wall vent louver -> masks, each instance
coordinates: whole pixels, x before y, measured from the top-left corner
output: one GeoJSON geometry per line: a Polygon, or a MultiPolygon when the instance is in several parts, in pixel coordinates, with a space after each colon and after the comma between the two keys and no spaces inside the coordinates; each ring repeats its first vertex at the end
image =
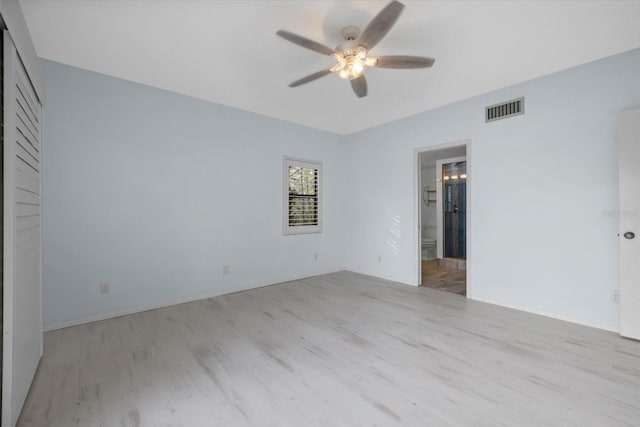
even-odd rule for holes
{"type": "Polygon", "coordinates": [[[519,115],[524,114],[524,96],[519,98],[515,99],[498,104],[493,105],[485,108],[485,118],[486,122],[490,122],[502,119],[519,115]]]}

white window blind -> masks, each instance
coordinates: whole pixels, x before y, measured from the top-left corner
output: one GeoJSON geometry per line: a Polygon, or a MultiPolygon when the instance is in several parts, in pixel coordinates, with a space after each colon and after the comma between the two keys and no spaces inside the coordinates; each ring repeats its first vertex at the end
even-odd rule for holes
{"type": "Polygon", "coordinates": [[[285,204],[284,233],[289,234],[317,233],[322,231],[321,212],[321,163],[313,161],[284,157],[284,200],[285,204]]]}

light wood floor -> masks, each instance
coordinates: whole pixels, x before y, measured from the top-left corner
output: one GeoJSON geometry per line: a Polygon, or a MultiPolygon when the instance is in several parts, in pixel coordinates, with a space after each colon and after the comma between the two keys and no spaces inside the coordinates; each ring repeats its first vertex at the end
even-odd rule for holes
{"type": "Polygon", "coordinates": [[[448,266],[440,260],[435,259],[433,260],[422,260],[422,280],[421,285],[426,287],[461,295],[466,295],[466,270],[461,270],[448,266]]]}
{"type": "Polygon", "coordinates": [[[477,302],[427,288],[401,285],[347,272],[341,272],[46,333],[45,354],[18,425],[23,426],[115,426],[366,426],[638,426],[640,422],[640,343],[620,338],[616,334],[477,302]]]}

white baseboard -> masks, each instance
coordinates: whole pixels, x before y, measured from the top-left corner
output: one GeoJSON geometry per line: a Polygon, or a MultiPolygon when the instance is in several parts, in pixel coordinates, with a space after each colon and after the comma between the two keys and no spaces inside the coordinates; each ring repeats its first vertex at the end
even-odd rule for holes
{"type": "Polygon", "coordinates": [[[491,304],[513,309],[560,320],[572,323],[595,328],[612,332],[619,333],[619,328],[593,322],[582,319],[574,318],[554,313],[536,310],[528,307],[511,304],[495,300],[482,298],[472,298],[472,300],[491,304]]]}
{"type": "MultiPolygon", "coordinates": [[[[124,316],[167,307],[216,297],[259,288],[276,285],[292,281],[305,279],[313,276],[306,276],[282,280],[282,281],[243,288],[240,288],[231,292],[211,294],[177,300],[169,302],[152,305],[136,307],[93,317],[47,325],[43,326],[43,332],[46,332],[64,328],[86,324],[118,317],[124,316]]],[[[345,270],[343,269],[316,274],[318,275],[329,274],[345,270]]]]}
{"type": "MultiPolygon", "coordinates": [[[[237,289],[232,292],[211,294],[177,300],[170,302],[146,306],[142,306],[98,316],[54,324],[44,326],[43,331],[46,332],[65,328],[109,319],[113,318],[147,311],[201,300],[264,287],[271,286],[296,280],[301,280],[312,276],[304,276],[261,285],[237,289]]],[[[469,299],[477,301],[522,311],[572,323],[595,328],[612,332],[619,333],[619,328],[601,324],[581,319],[574,318],[554,313],[536,310],[531,308],[512,304],[490,299],[473,297],[469,299]]],[[[347,270],[380,279],[393,281],[392,279],[358,272],[351,270],[347,270]]],[[[318,274],[329,274],[346,270],[342,269],[318,274]]],[[[402,283],[411,286],[416,286],[415,284],[409,283],[402,283]]]]}

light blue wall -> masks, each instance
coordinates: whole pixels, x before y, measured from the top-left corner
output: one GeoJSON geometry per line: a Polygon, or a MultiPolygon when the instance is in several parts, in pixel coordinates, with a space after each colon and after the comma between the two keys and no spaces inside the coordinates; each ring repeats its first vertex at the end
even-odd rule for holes
{"type": "Polygon", "coordinates": [[[640,50],[635,50],[344,137],[333,135],[44,60],[49,99],[44,111],[43,223],[44,241],[44,308],[47,327],[273,283],[344,268],[415,285],[417,258],[415,148],[471,139],[470,160],[471,222],[469,251],[473,297],[610,329],[617,329],[618,306],[609,302],[609,290],[618,288],[617,215],[617,127],[619,112],[640,106],[640,50]],[[282,237],[282,155],[322,160],[325,168],[325,232],[320,235],[282,237]],[[521,96],[526,98],[526,115],[488,124],[483,119],[484,106],[521,96]],[[111,281],[111,295],[99,295],[99,282],[111,281]],[[222,276],[222,265],[231,265],[231,275],[222,276]]]}
{"type": "Polygon", "coordinates": [[[618,121],[621,111],[640,107],[640,50],[635,50],[530,81],[351,135],[347,147],[352,186],[347,194],[349,218],[346,252],[347,269],[412,284],[416,283],[416,248],[414,167],[415,148],[471,139],[470,162],[471,219],[470,274],[473,297],[616,330],[618,323],[618,306],[609,301],[610,290],[618,288],[617,147],[618,121]],[[526,115],[487,124],[483,121],[484,106],[525,96],[526,115]]]}
{"type": "Polygon", "coordinates": [[[49,95],[43,114],[44,153],[43,194],[44,319],[47,327],[254,287],[343,269],[344,225],[342,220],[343,148],[338,136],[48,61],[43,61],[49,95]],[[283,162],[284,155],[324,161],[324,233],[304,236],[282,236],[283,162]],[[99,294],[100,281],[111,281],[111,294],[99,294]],[[229,265],[232,273],[222,276],[224,265],[229,265]]]}

